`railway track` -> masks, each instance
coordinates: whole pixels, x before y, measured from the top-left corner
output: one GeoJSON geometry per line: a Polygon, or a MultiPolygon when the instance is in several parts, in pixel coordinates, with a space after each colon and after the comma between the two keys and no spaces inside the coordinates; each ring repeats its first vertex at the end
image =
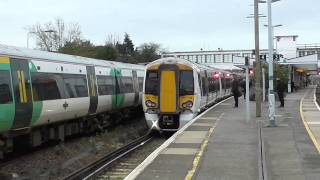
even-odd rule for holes
{"type": "MultiPolygon", "coordinates": [[[[146,156],[135,154],[131,156],[129,155],[134,152],[138,149],[143,149],[145,148],[140,148],[152,142],[156,138],[150,133],[145,135],[130,143],[123,147],[118,149],[111,153],[106,155],[100,159],[92,163],[87,166],[80,169],[63,178],[65,180],[72,180],[85,179],[83,180],[92,179],[122,179],[144,160],[148,154],[142,153],[146,156]]],[[[162,143],[165,140],[161,140],[162,143]]],[[[152,149],[151,153],[155,149],[152,149]]]]}

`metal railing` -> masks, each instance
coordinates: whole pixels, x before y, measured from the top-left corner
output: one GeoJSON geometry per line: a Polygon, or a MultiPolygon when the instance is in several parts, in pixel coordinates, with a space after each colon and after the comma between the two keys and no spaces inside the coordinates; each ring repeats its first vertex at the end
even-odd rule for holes
{"type": "Polygon", "coordinates": [[[315,49],[320,48],[320,43],[314,43],[312,44],[297,44],[297,48],[300,49],[315,49]]]}

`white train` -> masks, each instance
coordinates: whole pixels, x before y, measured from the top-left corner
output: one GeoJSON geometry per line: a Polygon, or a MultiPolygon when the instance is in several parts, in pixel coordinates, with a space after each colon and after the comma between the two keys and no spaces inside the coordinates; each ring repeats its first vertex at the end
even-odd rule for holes
{"type": "Polygon", "coordinates": [[[143,98],[143,107],[147,123],[150,129],[158,131],[176,131],[196,116],[207,107],[223,98],[231,95],[231,84],[233,80],[233,75],[229,72],[194,63],[186,60],[172,57],[157,60],[147,65],[144,85],[143,98]]]}
{"type": "Polygon", "coordinates": [[[115,118],[126,116],[130,110],[134,112],[141,106],[143,83],[145,71],[145,66],[101,60],[86,58],[82,57],[27,49],[0,45],[0,158],[2,153],[12,151],[15,140],[24,137],[26,142],[31,142],[31,145],[36,146],[50,139],[58,139],[63,140],[66,136],[83,132],[91,132],[95,129],[110,123],[110,115],[115,114],[115,118]]]}

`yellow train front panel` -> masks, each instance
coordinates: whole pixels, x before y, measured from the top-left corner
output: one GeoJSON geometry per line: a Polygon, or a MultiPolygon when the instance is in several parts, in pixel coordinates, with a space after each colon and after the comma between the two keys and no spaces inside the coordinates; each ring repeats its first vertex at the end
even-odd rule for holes
{"type": "Polygon", "coordinates": [[[175,71],[166,71],[166,70],[161,72],[161,81],[160,86],[161,84],[160,91],[160,112],[163,113],[172,113],[176,112],[176,75],[175,71]]]}

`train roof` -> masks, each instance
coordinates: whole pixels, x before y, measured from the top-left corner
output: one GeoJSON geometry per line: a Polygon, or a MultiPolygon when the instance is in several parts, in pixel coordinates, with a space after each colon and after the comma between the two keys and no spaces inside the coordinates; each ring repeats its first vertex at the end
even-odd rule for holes
{"type": "Polygon", "coordinates": [[[222,71],[224,70],[212,67],[206,65],[200,64],[184,59],[173,57],[165,57],[167,58],[162,58],[154,61],[148,64],[147,67],[157,64],[161,64],[165,62],[173,62],[171,63],[179,62],[183,64],[185,64],[193,68],[204,69],[211,70],[222,71]]]}
{"type": "Polygon", "coordinates": [[[117,62],[106,60],[102,60],[72,55],[58,53],[31,49],[19,47],[9,46],[0,44],[0,55],[17,57],[34,59],[39,60],[55,61],[63,63],[83,64],[87,65],[108,66],[116,66],[122,68],[137,69],[141,69],[141,70],[145,68],[145,66],[141,65],[117,62]]]}

